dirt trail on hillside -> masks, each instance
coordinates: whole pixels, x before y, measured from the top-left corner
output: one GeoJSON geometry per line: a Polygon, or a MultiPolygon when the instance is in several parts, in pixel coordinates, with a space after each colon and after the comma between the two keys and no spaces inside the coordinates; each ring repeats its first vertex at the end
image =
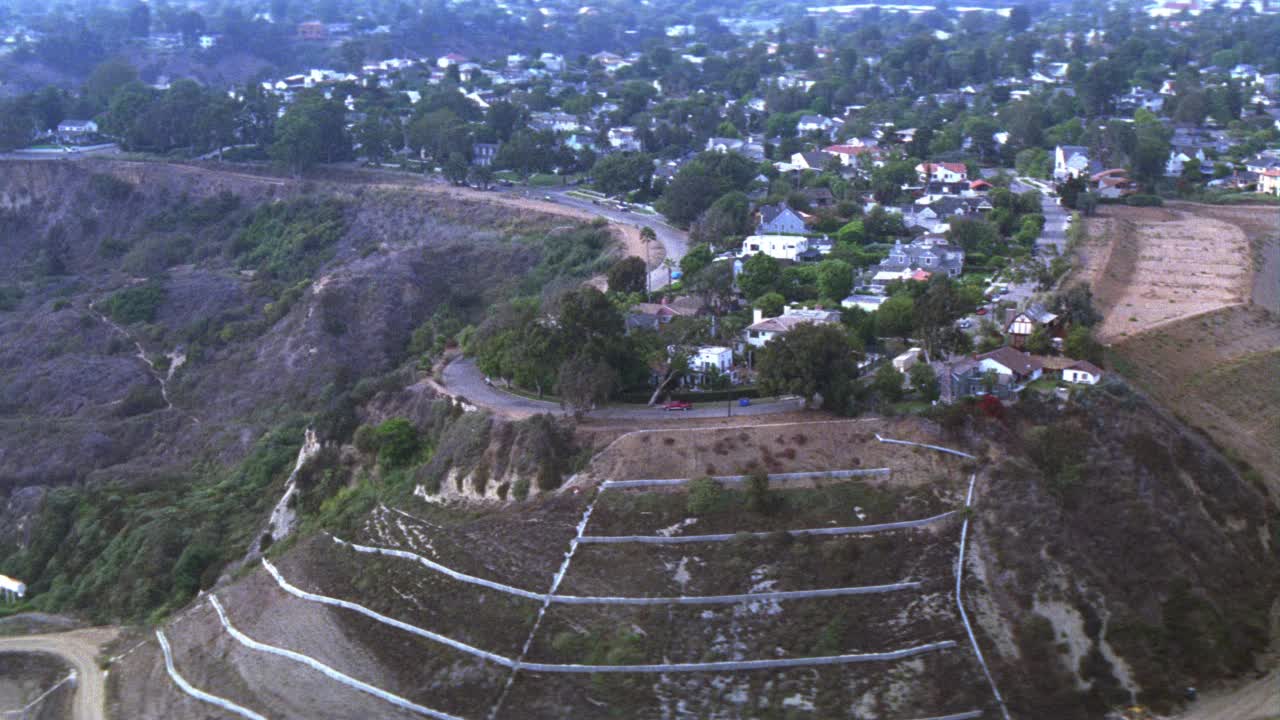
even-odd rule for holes
{"type": "Polygon", "coordinates": [[[77,674],[73,715],[74,720],[104,720],[104,712],[105,690],[104,674],[98,669],[96,658],[101,648],[113,639],[118,631],[114,628],[94,628],[64,633],[0,638],[0,652],[37,652],[53,654],[69,663],[77,674]]]}

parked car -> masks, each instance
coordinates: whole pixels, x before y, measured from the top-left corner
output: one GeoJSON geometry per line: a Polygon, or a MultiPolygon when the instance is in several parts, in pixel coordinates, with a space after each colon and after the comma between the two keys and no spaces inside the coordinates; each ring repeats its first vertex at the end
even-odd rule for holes
{"type": "Polygon", "coordinates": [[[693,409],[693,404],[688,402],[682,401],[674,400],[666,403],[663,407],[663,411],[688,411],[693,409]]]}
{"type": "Polygon", "coordinates": [[[966,318],[958,321],[957,326],[962,329],[967,329],[972,326],[972,321],[966,318]]]}
{"type": "Polygon", "coordinates": [[[977,309],[976,314],[980,316],[986,315],[988,311],[987,308],[984,307],[977,309]]]}

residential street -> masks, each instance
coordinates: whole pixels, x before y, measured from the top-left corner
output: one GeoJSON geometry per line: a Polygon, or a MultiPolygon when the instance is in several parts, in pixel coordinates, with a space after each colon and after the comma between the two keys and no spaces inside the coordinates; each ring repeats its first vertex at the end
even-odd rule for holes
{"type": "MultiPolygon", "coordinates": [[[[649,226],[653,229],[666,252],[666,258],[673,262],[676,269],[688,250],[688,236],[686,232],[670,225],[659,215],[650,215],[633,212],[626,212],[567,195],[564,189],[549,193],[557,203],[580,209],[604,217],[612,222],[639,227],[649,226]]],[[[660,266],[653,269],[650,274],[650,287],[656,289],[669,284],[668,269],[660,266]]]]}
{"type": "MultiPolygon", "coordinates": [[[[555,402],[537,400],[510,393],[485,383],[483,375],[470,358],[460,358],[447,365],[443,373],[443,384],[451,392],[464,397],[471,403],[503,415],[520,418],[543,413],[559,415],[568,413],[555,402]]],[[[755,403],[741,408],[736,402],[696,403],[692,410],[671,412],[657,408],[611,405],[586,413],[589,418],[615,420],[653,420],[756,415],[792,412],[802,409],[804,403],[798,398],[755,403]]]]}
{"type": "Polygon", "coordinates": [[[1038,251],[1047,262],[1051,257],[1055,257],[1065,253],[1067,246],[1067,238],[1066,233],[1070,220],[1070,216],[1057,202],[1057,197],[1046,194],[1042,196],[1043,213],[1046,220],[1044,229],[1037,241],[1038,251]],[[1053,247],[1056,252],[1048,252],[1049,245],[1053,247]]]}

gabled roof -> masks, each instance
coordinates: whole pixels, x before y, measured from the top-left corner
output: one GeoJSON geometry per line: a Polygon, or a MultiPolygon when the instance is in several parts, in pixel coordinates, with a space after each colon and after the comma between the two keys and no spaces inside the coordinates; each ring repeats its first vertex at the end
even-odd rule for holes
{"type": "Polygon", "coordinates": [[[1067,368],[1070,369],[1086,372],[1096,377],[1104,374],[1104,371],[1088,361],[1089,360],[1078,360],[1067,368]]]}
{"type": "Polygon", "coordinates": [[[1043,368],[1039,358],[1028,353],[1022,352],[1008,346],[1003,346],[987,353],[975,356],[975,360],[981,361],[989,359],[1011,370],[1016,374],[1027,376],[1043,368]]]}
{"type": "Polygon", "coordinates": [[[944,169],[959,174],[967,174],[967,167],[964,163],[948,162],[940,162],[936,163],[930,162],[926,162],[917,166],[917,170],[931,176],[936,169],[944,169]]]}
{"type": "Polygon", "coordinates": [[[788,213],[794,216],[803,222],[803,218],[784,203],[778,203],[776,204],[760,206],[759,210],[761,217],[760,225],[763,226],[772,224],[780,217],[788,213]]]}
{"type": "Polygon", "coordinates": [[[1078,156],[1088,157],[1088,148],[1083,146],[1062,145],[1057,148],[1062,152],[1065,161],[1069,161],[1075,157],[1078,156]]]}
{"type": "Polygon", "coordinates": [[[788,310],[782,315],[771,318],[766,318],[748,327],[746,331],[784,333],[803,323],[824,324],[838,322],[841,314],[837,311],[811,310],[788,310]]]}
{"type": "Polygon", "coordinates": [[[1101,182],[1103,179],[1118,176],[1122,176],[1127,177],[1127,170],[1123,168],[1112,168],[1093,174],[1090,178],[1090,182],[1101,182]]]}
{"type": "Polygon", "coordinates": [[[811,168],[821,168],[825,165],[830,156],[825,153],[818,151],[803,152],[801,155],[807,165],[811,168]]]}
{"type": "Polygon", "coordinates": [[[858,146],[843,144],[836,144],[824,148],[823,151],[828,153],[841,155],[858,156],[864,154],[876,154],[880,152],[879,148],[862,145],[858,146]]]}

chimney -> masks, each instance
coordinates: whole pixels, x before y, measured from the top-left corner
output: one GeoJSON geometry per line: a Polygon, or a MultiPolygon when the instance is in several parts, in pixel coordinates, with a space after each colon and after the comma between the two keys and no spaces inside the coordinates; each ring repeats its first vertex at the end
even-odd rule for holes
{"type": "Polygon", "coordinates": [[[753,324],[760,323],[764,319],[763,314],[763,310],[756,306],[753,310],[753,324]]]}

